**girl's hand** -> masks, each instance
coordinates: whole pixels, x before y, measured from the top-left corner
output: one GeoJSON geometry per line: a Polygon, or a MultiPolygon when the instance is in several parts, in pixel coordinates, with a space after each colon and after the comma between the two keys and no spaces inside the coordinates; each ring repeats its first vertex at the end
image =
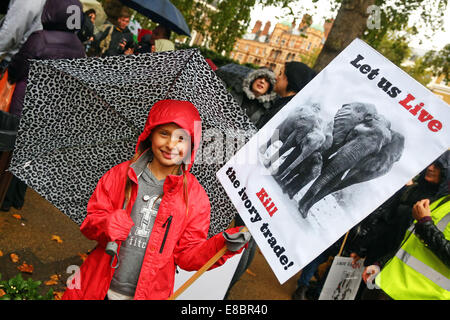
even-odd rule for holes
{"type": "Polygon", "coordinates": [[[106,231],[111,241],[122,241],[126,240],[132,227],[134,224],[132,220],[125,210],[114,210],[110,215],[107,222],[106,227],[106,231]]]}
{"type": "Polygon", "coordinates": [[[241,227],[238,232],[230,234],[230,233],[226,232],[231,230],[227,230],[223,232],[223,235],[225,239],[228,250],[235,252],[240,250],[247,244],[251,237],[250,233],[246,227],[241,227]]]}

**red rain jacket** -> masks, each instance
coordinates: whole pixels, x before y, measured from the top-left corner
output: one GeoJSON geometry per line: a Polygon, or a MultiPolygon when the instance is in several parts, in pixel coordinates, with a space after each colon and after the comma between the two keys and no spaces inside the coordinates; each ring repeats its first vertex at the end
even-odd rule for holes
{"type": "MultiPolygon", "coordinates": [[[[188,184],[189,210],[187,215],[183,192],[183,175],[168,175],[163,186],[164,193],[148,243],[134,299],[166,299],[173,293],[174,279],[176,265],[185,270],[190,271],[198,270],[226,244],[221,232],[207,240],[210,221],[210,205],[208,196],[192,173],[186,172],[188,184]]],[[[72,285],[64,292],[63,299],[92,299],[103,300],[107,293],[115,269],[110,266],[111,256],[105,253],[106,243],[113,240],[106,230],[109,218],[114,211],[122,211],[123,221],[118,222],[131,228],[133,223],[130,217],[131,210],[137,195],[137,174],[128,161],[111,168],[100,180],[87,206],[87,215],[81,226],[81,231],[87,238],[98,241],[98,245],[81,266],[79,282],[74,276],[72,285]],[[132,182],[131,198],[125,210],[122,209],[126,174],[132,182]],[[80,284],[78,289],[76,283],[80,284]]],[[[193,139],[194,144],[191,165],[200,143],[201,133],[200,117],[197,110],[191,103],[185,101],[163,100],[156,103],[151,109],[143,132],[139,137],[137,146],[148,137],[152,129],[158,125],[173,122],[188,131],[193,139]]],[[[230,257],[237,253],[228,251],[212,268],[221,265],[230,257]]],[[[239,228],[235,228],[226,232],[233,233],[239,228]]]]}

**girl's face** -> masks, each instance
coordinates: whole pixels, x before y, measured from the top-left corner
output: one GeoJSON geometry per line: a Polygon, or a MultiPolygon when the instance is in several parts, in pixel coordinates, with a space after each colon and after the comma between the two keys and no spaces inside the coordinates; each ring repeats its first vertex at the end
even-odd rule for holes
{"type": "Polygon", "coordinates": [[[152,130],[151,137],[151,146],[153,154],[153,160],[157,162],[160,165],[167,168],[179,166],[183,161],[185,159],[190,160],[191,139],[189,133],[176,124],[174,123],[169,123],[158,126],[152,130]]]}

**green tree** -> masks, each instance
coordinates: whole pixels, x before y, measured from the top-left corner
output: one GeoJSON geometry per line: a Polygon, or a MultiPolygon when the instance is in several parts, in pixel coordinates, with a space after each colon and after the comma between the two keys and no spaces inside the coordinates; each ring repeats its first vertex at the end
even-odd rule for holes
{"type": "Polygon", "coordinates": [[[425,86],[431,82],[432,78],[432,72],[424,62],[424,58],[422,57],[416,59],[413,65],[409,66],[400,66],[401,68],[417,81],[423,85],[425,86]]]}
{"type": "Polygon", "coordinates": [[[445,10],[447,6],[447,0],[396,0],[395,2],[386,0],[333,0],[337,3],[341,3],[334,23],[326,42],[314,68],[317,72],[321,70],[354,39],[358,37],[363,39],[374,47],[377,48],[388,31],[394,31],[405,30],[411,17],[416,13],[421,17],[411,31],[415,34],[418,28],[428,27],[432,33],[442,26],[445,10]],[[369,13],[372,13],[371,20],[373,28],[367,28],[367,21],[369,17],[369,13]],[[368,10],[372,5],[376,5],[380,10],[368,10]]]}
{"type": "Polygon", "coordinates": [[[445,44],[444,48],[439,51],[435,51],[433,50],[426,53],[423,59],[423,63],[432,70],[433,76],[443,75],[447,84],[449,81],[449,76],[450,54],[450,43],[446,45],[445,44]]]}
{"type": "Polygon", "coordinates": [[[398,33],[392,31],[385,34],[378,44],[376,48],[380,53],[392,62],[398,66],[406,59],[411,56],[411,49],[408,44],[410,38],[408,34],[399,35],[398,33]]]}
{"type": "Polygon", "coordinates": [[[406,32],[398,32],[388,31],[378,43],[377,50],[384,56],[403,70],[420,83],[426,86],[431,81],[432,73],[428,64],[426,64],[423,57],[415,58],[413,64],[409,63],[405,65],[404,62],[412,57],[412,51],[408,44],[411,40],[412,32],[411,34],[408,29],[406,32]]]}

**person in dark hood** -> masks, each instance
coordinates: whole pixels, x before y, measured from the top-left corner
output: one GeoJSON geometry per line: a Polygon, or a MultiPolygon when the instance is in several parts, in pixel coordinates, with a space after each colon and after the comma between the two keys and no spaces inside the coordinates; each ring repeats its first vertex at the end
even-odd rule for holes
{"type": "MultiPolygon", "coordinates": [[[[449,167],[450,161],[450,150],[446,152],[424,170],[415,178],[393,195],[361,222],[350,230],[345,246],[344,254],[353,257],[355,264],[360,258],[365,258],[364,266],[374,265],[383,266],[396,252],[400,246],[406,231],[413,222],[412,211],[414,204],[423,199],[428,199],[433,202],[447,194],[450,181],[449,167]]],[[[343,237],[304,268],[298,282],[298,286],[291,298],[298,300],[306,300],[309,293],[309,281],[320,263],[325,262],[329,256],[336,255],[343,242],[343,237]]],[[[379,290],[370,290],[373,296],[380,295],[379,290]]],[[[361,296],[364,286],[363,282],[357,297],[361,296]]]]}
{"type": "Polygon", "coordinates": [[[93,41],[94,31],[94,26],[96,15],[96,13],[94,9],[90,9],[86,11],[85,11],[83,15],[83,19],[81,27],[81,29],[77,34],[81,42],[86,45],[92,41],[93,41]]]}
{"type": "Polygon", "coordinates": [[[448,300],[450,296],[448,284],[448,277],[450,270],[450,182],[449,174],[450,151],[448,150],[428,167],[419,177],[423,184],[431,184],[428,188],[418,187],[424,191],[423,196],[414,204],[409,212],[411,222],[407,230],[391,230],[399,232],[402,237],[399,244],[395,243],[394,250],[390,252],[364,270],[362,277],[365,283],[371,278],[376,278],[377,290],[365,290],[362,295],[362,299],[370,300],[375,299],[379,300],[398,299],[437,299],[448,300]],[[413,225],[411,220],[415,220],[413,225]]]}
{"type": "Polygon", "coordinates": [[[448,193],[450,180],[448,167],[450,155],[450,151],[447,151],[424,170],[412,181],[397,192],[359,224],[359,228],[354,230],[356,233],[349,244],[353,251],[353,255],[356,259],[359,257],[365,257],[365,265],[378,264],[382,265],[389,259],[399,246],[403,238],[405,232],[412,223],[413,219],[411,213],[413,206],[419,201],[423,199],[428,199],[433,202],[448,193]]]}
{"type": "MultiPolygon", "coordinates": [[[[67,10],[71,6],[78,6],[81,13],[82,6],[78,0],[47,0],[44,6],[41,18],[43,29],[32,33],[16,55],[14,55],[8,67],[8,81],[16,84],[15,90],[11,100],[10,113],[19,117],[21,116],[27,81],[30,63],[30,59],[43,60],[47,59],[80,58],[85,57],[85,51],[83,46],[76,34],[80,27],[76,22],[78,20],[72,15],[77,11],[67,10]]],[[[13,177],[0,210],[8,211],[11,206],[19,209],[23,206],[26,188],[25,184],[15,177],[13,177]]]]}
{"type": "Polygon", "coordinates": [[[69,23],[73,18],[73,12],[67,9],[71,6],[78,6],[81,12],[81,3],[77,0],[48,0],[44,6],[41,18],[43,29],[35,32],[29,37],[20,50],[12,59],[8,69],[8,79],[10,83],[16,83],[16,87],[11,102],[10,112],[18,116],[21,116],[23,102],[30,63],[30,59],[44,60],[47,59],[80,58],[85,57],[84,48],[76,34],[80,27],[77,23],[69,23]]]}
{"type": "Polygon", "coordinates": [[[277,95],[274,89],[276,83],[276,79],[274,73],[268,69],[264,68],[261,68],[256,70],[249,72],[242,82],[242,86],[235,86],[232,88],[231,93],[237,102],[246,113],[250,120],[255,124],[256,124],[263,115],[271,108],[271,104],[275,99],[277,95]]]}
{"type": "MultiPolygon", "coordinates": [[[[415,204],[420,201],[426,199],[431,203],[449,194],[450,176],[449,172],[450,156],[450,151],[447,151],[424,170],[412,181],[402,188],[359,224],[354,230],[353,235],[349,236],[349,249],[353,252],[349,255],[356,261],[363,257],[365,258],[364,265],[367,266],[376,265],[380,267],[384,266],[395,254],[402,243],[406,230],[412,225],[413,221],[412,211],[415,204]]],[[[374,299],[380,293],[379,290],[372,290],[371,295],[374,299]]]]}
{"type": "Polygon", "coordinates": [[[303,63],[293,61],[295,62],[287,62],[284,68],[276,78],[276,83],[273,90],[280,96],[273,102],[273,106],[259,120],[256,124],[256,128],[260,129],[277,113],[301,90],[316,76],[316,72],[303,63]]]}
{"type": "Polygon", "coordinates": [[[152,45],[150,41],[151,41],[152,34],[150,33],[151,34],[146,34],[141,37],[141,39],[136,47],[136,48],[134,51],[135,54],[150,53],[152,52],[152,45]]]}

